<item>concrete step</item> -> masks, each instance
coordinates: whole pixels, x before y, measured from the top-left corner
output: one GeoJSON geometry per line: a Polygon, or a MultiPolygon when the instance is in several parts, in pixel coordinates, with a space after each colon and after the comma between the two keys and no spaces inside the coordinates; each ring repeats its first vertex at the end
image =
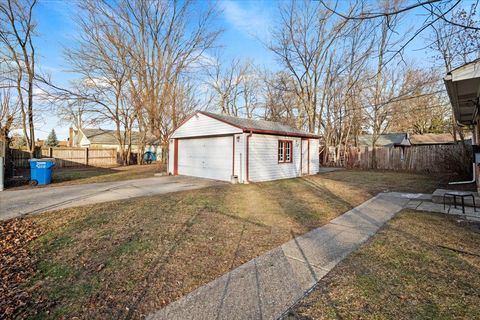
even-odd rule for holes
{"type": "MultiPolygon", "coordinates": [[[[478,209],[479,206],[480,208],[480,198],[477,192],[462,191],[454,190],[441,189],[437,189],[432,195],[432,202],[434,203],[443,204],[444,199],[443,198],[445,193],[470,193],[474,195],[475,203],[478,209]]],[[[465,200],[465,206],[469,206],[471,207],[473,206],[473,202],[471,197],[466,197],[465,200]]],[[[445,203],[448,204],[453,204],[454,202],[453,197],[448,197],[446,198],[445,199],[445,203]]],[[[457,208],[459,204],[461,207],[461,198],[457,196],[457,208]]]]}

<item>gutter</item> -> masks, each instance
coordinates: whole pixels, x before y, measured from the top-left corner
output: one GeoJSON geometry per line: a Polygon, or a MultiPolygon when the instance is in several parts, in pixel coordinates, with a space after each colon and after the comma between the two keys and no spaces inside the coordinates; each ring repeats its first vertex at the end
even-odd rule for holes
{"type": "Polygon", "coordinates": [[[256,133],[261,134],[276,135],[281,136],[296,137],[314,139],[320,139],[320,136],[312,134],[304,133],[285,132],[283,131],[266,130],[258,129],[246,128],[242,130],[246,133],[256,133]]]}

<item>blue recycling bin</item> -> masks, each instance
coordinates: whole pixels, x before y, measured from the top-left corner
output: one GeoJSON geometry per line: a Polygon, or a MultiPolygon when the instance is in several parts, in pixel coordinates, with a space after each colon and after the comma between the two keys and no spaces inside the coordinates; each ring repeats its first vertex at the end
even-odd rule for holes
{"type": "Polygon", "coordinates": [[[50,184],[52,179],[52,173],[55,163],[54,159],[29,159],[31,172],[30,183],[33,185],[38,185],[36,184],[43,185],[50,184]]]}

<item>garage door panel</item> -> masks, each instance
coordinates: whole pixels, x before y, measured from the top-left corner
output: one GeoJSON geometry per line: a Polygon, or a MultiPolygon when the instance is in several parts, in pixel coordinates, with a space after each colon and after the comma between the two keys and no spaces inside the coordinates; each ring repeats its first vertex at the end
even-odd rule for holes
{"type": "Polygon", "coordinates": [[[196,176],[201,177],[220,180],[229,181],[231,177],[232,167],[232,153],[233,149],[231,136],[219,137],[188,139],[183,139],[179,140],[178,155],[178,173],[182,175],[196,176]]]}

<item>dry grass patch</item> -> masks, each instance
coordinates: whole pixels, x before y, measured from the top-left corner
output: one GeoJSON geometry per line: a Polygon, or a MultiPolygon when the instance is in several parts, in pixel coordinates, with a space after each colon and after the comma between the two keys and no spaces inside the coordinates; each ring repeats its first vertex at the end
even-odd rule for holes
{"type": "Polygon", "coordinates": [[[316,290],[306,297],[285,319],[470,319],[480,318],[480,279],[478,275],[480,271],[480,225],[460,223],[443,215],[426,213],[406,209],[394,219],[380,232],[360,249],[341,263],[320,282],[316,290]]]}
{"type": "MultiPolygon", "coordinates": [[[[53,186],[59,186],[85,184],[103,182],[110,182],[128,180],[153,177],[156,172],[161,172],[161,164],[151,164],[149,165],[135,165],[110,168],[91,167],[83,168],[58,168],[53,170],[52,183],[49,185],[41,186],[37,186],[34,188],[41,188],[53,186]]],[[[27,185],[11,187],[10,190],[32,188],[27,185]]],[[[24,170],[23,175],[27,177],[30,175],[28,170],[24,170]]]]}
{"type": "MultiPolygon", "coordinates": [[[[246,185],[230,185],[127,200],[53,211],[27,218],[41,235],[31,243],[30,250],[37,263],[36,273],[23,284],[25,290],[35,287],[33,299],[47,303],[31,305],[28,309],[17,310],[17,316],[35,316],[45,318],[79,317],[84,319],[139,318],[160,308],[247,261],[287,241],[294,235],[301,234],[326,223],[333,218],[370,198],[384,181],[386,174],[379,172],[349,172],[358,176],[353,179],[346,178],[349,173],[341,171],[312,177],[246,185]]],[[[411,182],[402,175],[389,173],[389,179],[401,188],[411,182]]],[[[419,189],[437,183],[431,177],[417,175],[419,189]]]]}

